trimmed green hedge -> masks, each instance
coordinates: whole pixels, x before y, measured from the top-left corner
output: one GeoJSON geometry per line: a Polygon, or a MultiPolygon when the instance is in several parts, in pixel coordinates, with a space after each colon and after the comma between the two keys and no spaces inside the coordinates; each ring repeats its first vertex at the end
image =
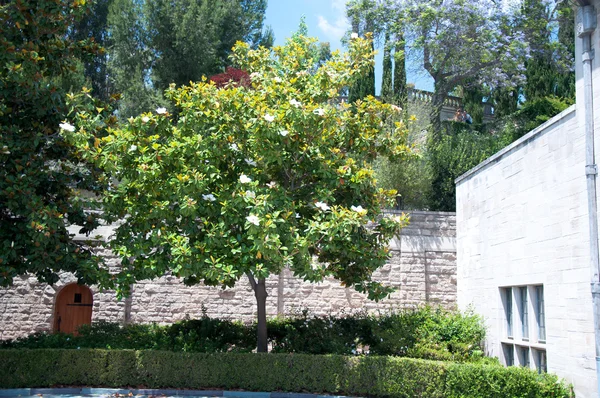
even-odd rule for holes
{"type": "Polygon", "coordinates": [[[558,380],[556,376],[544,374],[540,375],[528,369],[514,367],[506,368],[494,365],[448,363],[406,358],[369,356],[351,357],[330,355],[222,353],[218,354],[184,353],[161,351],[104,350],[25,349],[16,350],[0,350],[0,388],[48,387],[53,386],[91,386],[205,389],[217,388],[256,391],[282,391],[393,397],[571,397],[570,388],[558,380]]]}

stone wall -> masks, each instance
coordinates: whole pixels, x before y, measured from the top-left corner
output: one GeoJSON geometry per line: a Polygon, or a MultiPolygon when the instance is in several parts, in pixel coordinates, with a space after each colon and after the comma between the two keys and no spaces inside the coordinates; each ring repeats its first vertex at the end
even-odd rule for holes
{"type": "MultiPolygon", "coordinates": [[[[377,303],[367,300],[366,296],[343,286],[334,280],[327,280],[321,283],[311,284],[296,278],[287,270],[267,280],[267,310],[269,316],[285,315],[306,309],[313,314],[337,314],[358,311],[378,312],[410,307],[429,302],[449,307],[456,304],[456,266],[455,215],[450,213],[412,212],[411,224],[403,230],[401,236],[391,242],[392,257],[388,263],[377,272],[375,278],[397,289],[390,297],[377,303]]],[[[234,288],[226,289],[203,286],[185,287],[177,277],[167,276],[159,279],[141,282],[135,285],[130,299],[117,301],[114,292],[98,292],[94,287],[93,321],[104,320],[113,322],[158,323],[168,323],[183,319],[200,317],[204,312],[212,317],[253,321],[256,315],[255,299],[249,283],[243,278],[234,288]]],[[[0,289],[0,339],[7,339],[29,334],[34,331],[52,330],[54,300],[60,288],[74,281],[73,276],[65,275],[56,286],[41,285],[32,277],[19,279],[11,289],[0,289]]],[[[104,252],[112,266],[117,266],[117,259],[104,252]]]]}

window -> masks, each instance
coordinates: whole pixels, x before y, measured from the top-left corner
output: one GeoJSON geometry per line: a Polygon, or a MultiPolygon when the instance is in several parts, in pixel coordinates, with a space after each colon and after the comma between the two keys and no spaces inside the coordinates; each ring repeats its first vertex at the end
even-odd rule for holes
{"type": "Polygon", "coordinates": [[[529,368],[537,369],[540,373],[547,371],[547,353],[545,348],[546,338],[545,304],[544,297],[544,285],[531,285],[521,286],[507,286],[499,289],[504,319],[500,321],[499,327],[504,322],[505,331],[501,337],[501,351],[499,355],[506,366],[513,366],[517,365],[529,368]]]}
{"type": "Polygon", "coordinates": [[[538,373],[547,373],[547,366],[546,351],[544,350],[535,350],[535,363],[538,373]]]}
{"type": "Polygon", "coordinates": [[[504,355],[504,361],[506,366],[514,366],[514,345],[510,344],[502,344],[504,355]]]}
{"type": "Polygon", "coordinates": [[[512,338],[513,336],[513,328],[512,305],[512,288],[506,288],[505,291],[505,303],[506,321],[507,333],[507,337],[512,338]]]}
{"type": "Polygon", "coordinates": [[[530,367],[529,352],[529,347],[519,347],[519,361],[521,366],[529,368],[530,367]]]}
{"type": "Polygon", "coordinates": [[[528,319],[529,315],[528,314],[528,302],[527,287],[520,287],[520,315],[522,338],[524,340],[529,340],[529,330],[528,323],[529,325],[528,319]]]}
{"type": "Polygon", "coordinates": [[[543,285],[535,286],[536,296],[536,315],[538,331],[538,342],[545,342],[546,340],[545,312],[544,300],[544,296],[543,285]]]}

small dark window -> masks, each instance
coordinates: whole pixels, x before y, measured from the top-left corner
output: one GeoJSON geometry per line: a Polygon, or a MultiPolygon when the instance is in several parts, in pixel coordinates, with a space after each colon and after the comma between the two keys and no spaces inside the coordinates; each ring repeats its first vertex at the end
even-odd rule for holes
{"type": "Polygon", "coordinates": [[[74,303],[81,303],[82,301],[82,295],[79,293],[75,293],[74,296],[74,303]]]}

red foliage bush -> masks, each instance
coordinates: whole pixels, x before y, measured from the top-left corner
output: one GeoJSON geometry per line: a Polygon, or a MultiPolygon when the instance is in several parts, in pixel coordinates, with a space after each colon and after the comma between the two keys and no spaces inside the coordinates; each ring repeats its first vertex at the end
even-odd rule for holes
{"type": "Polygon", "coordinates": [[[251,79],[248,73],[242,70],[235,68],[231,67],[227,67],[224,73],[214,75],[209,78],[211,81],[215,82],[216,86],[220,88],[223,88],[230,84],[239,85],[245,87],[251,87],[251,79]]]}

